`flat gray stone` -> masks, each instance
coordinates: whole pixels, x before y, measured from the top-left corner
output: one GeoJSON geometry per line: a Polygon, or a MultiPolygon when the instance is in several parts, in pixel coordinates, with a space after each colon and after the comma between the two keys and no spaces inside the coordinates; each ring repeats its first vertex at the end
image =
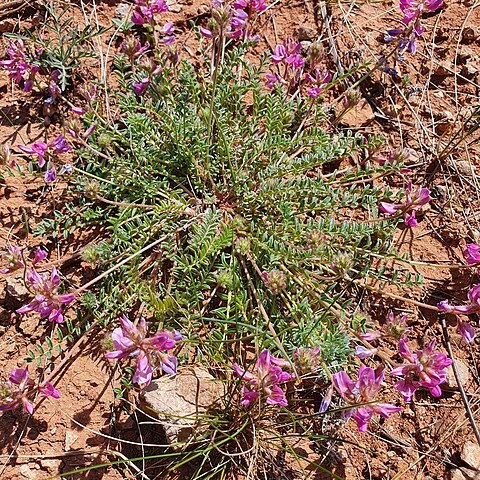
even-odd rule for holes
{"type": "Polygon", "coordinates": [[[146,414],[157,418],[164,429],[168,443],[173,444],[187,440],[192,434],[194,430],[202,429],[202,420],[206,412],[210,409],[221,399],[225,392],[223,383],[212,376],[207,369],[200,367],[184,368],[174,376],[164,376],[155,380],[139,394],[139,406],[146,414]]]}

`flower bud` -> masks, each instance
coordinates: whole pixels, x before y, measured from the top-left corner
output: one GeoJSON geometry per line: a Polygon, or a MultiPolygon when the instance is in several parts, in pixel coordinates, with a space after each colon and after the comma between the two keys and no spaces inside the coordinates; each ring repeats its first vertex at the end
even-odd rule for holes
{"type": "Polygon", "coordinates": [[[273,270],[269,272],[262,272],[262,279],[265,285],[270,291],[273,295],[277,295],[286,288],[286,279],[285,275],[282,271],[278,270],[273,270]]]}
{"type": "Polygon", "coordinates": [[[97,142],[98,146],[102,149],[107,149],[111,146],[113,139],[111,135],[107,133],[102,133],[97,137],[97,142]]]}
{"type": "Polygon", "coordinates": [[[100,185],[97,181],[93,180],[85,183],[84,190],[86,196],[89,198],[96,198],[99,193],[101,189],[100,185]]]}
{"type": "Polygon", "coordinates": [[[355,89],[354,90],[350,90],[345,94],[343,99],[344,107],[347,109],[353,108],[355,106],[360,102],[361,98],[361,94],[359,90],[355,89]]]}
{"type": "Polygon", "coordinates": [[[231,271],[224,269],[222,269],[217,272],[217,283],[221,288],[225,288],[227,289],[232,287],[233,281],[233,275],[231,271]]]}
{"type": "Polygon", "coordinates": [[[101,257],[100,253],[98,249],[98,246],[94,244],[89,244],[82,249],[81,253],[81,257],[84,262],[92,264],[96,264],[100,261],[101,257]]]}
{"type": "Polygon", "coordinates": [[[341,276],[343,276],[352,268],[353,264],[353,258],[351,253],[337,253],[332,260],[331,267],[335,272],[341,276]]]}
{"type": "Polygon", "coordinates": [[[250,250],[250,240],[246,237],[238,237],[235,243],[236,250],[243,255],[247,254],[250,250]]]}
{"type": "Polygon", "coordinates": [[[297,348],[293,354],[293,358],[295,366],[300,375],[303,375],[316,372],[319,364],[318,354],[320,349],[318,348],[313,349],[307,348],[297,348]]]}

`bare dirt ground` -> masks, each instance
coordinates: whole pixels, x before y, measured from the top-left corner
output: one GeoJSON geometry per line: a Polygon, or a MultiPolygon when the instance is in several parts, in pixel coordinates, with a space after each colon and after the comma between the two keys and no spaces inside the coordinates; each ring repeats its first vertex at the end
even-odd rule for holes
{"type": "MultiPolygon", "coordinates": [[[[416,261],[461,264],[465,242],[480,241],[479,192],[480,147],[473,135],[447,152],[449,143],[468,116],[479,103],[480,35],[480,5],[449,0],[440,12],[425,19],[427,30],[416,53],[399,66],[401,81],[377,73],[362,85],[363,102],[345,118],[340,128],[385,135],[389,147],[406,146],[418,151],[417,183],[431,188],[433,199],[430,210],[419,228],[406,235],[403,247],[416,261]]],[[[83,466],[96,465],[122,460],[123,450],[116,437],[138,441],[138,431],[134,419],[122,415],[111,388],[116,376],[100,351],[101,334],[82,348],[65,370],[57,387],[62,393],[62,402],[44,401],[31,419],[17,410],[0,416],[0,479],[42,479],[83,466]]],[[[475,439],[454,381],[451,388],[438,401],[425,393],[398,415],[361,435],[351,421],[335,434],[349,442],[336,447],[337,455],[325,455],[310,445],[301,446],[312,460],[325,463],[337,475],[348,480],[373,479],[461,479],[459,468],[467,467],[461,456],[466,443],[475,439]]],[[[262,48],[271,48],[287,35],[308,42],[322,38],[333,71],[339,68],[347,69],[356,62],[378,58],[386,46],[380,41],[386,29],[397,27],[402,17],[395,3],[321,3],[306,0],[295,2],[279,2],[261,18],[262,48]]],[[[11,237],[33,247],[42,242],[30,233],[40,221],[62,208],[69,193],[67,185],[61,185],[53,192],[44,189],[43,181],[6,175],[0,184],[0,234],[2,245],[11,237]]],[[[19,93],[2,72],[0,79],[0,143],[26,144],[41,138],[45,129],[59,128],[57,116],[45,117],[41,95],[19,93]]],[[[1,280],[5,292],[0,299],[0,363],[3,373],[21,365],[29,346],[39,340],[45,332],[45,324],[33,315],[22,316],[14,312],[18,306],[8,293],[6,283],[1,280]]],[[[415,269],[425,277],[425,287],[406,292],[407,297],[433,305],[443,298],[465,299],[468,286],[479,281],[474,269],[457,270],[418,265],[415,269]]],[[[382,320],[390,307],[408,312],[418,340],[442,336],[436,313],[376,296],[371,294],[360,307],[370,314],[374,323],[382,320]]],[[[479,418],[479,343],[464,345],[451,323],[448,328],[454,355],[469,371],[464,384],[475,419],[479,418]]],[[[195,55],[194,35],[187,32],[187,21],[203,19],[211,6],[204,0],[185,0],[172,5],[168,16],[182,33],[180,41],[195,55]]],[[[72,2],[72,12],[79,22],[94,21],[106,26],[123,11],[119,1],[72,2]]],[[[19,2],[9,10],[0,4],[0,30],[6,32],[35,24],[38,2],[19,2]]],[[[134,478],[120,465],[104,467],[68,477],[74,479],[107,479],[134,478]]],[[[78,251],[85,239],[74,237],[45,244],[59,261],[78,251]]],[[[106,61],[106,72],[117,43],[111,44],[107,35],[98,43],[106,61]]],[[[85,77],[101,71],[98,64],[89,59],[85,67],[85,77]]],[[[315,480],[328,477],[312,470],[307,477],[315,480]]],[[[277,478],[307,478],[304,474],[289,474],[277,478]]],[[[72,285],[82,280],[70,276],[68,267],[65,272],[72,285]]],[[[292,459],[292,472],[299,471],[292,459]]],[[[392,390],[391,397],[398,399],[398,393],[392,390]]],[[[327,424],[324,434],[332,434],[327,424]]]]}

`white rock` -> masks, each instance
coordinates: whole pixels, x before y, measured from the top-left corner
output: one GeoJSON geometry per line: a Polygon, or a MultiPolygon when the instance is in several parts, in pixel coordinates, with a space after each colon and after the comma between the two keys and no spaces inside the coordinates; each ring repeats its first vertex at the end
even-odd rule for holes
{"type": "Polygon", "coordinates": [[[450,473],[450,480],[466,480],[466,477],[465,477],[460,469],[452,469],[450,473]]]}
{"type": "Polygon", "coordinates": [[[212,376],[206,369],[199,367],[194,367],[179,371],[175,377],[165,376],[155,380],[141,392],[139,399],[140,407],[146,414],[157,418],[164,429],[168,443],[184,442],[192,434],[194,426],[197,432],[202,424],[202,417],[205,412],[221,399],[225,392],[223,384],[212,376]]]}
{"type": "Polygon", "coordinates": [[[71,430],[67,430],[65,433],[65,451],[67,451],[71,450],[74,443],[78,440],[79,436],[76,432],[71,430]]]}
{"type": "MultiPolygon", "coordinates": [[[[470,376],[469,369],[467,365],[460,360],[455,360],[457,371],[459,375],[459,379],[462,386],[465,386],[469,380],[470,376]]],[[[452,366],[448,366],[446,370],[447,375],[446,379],[445,386],[450,389],[458,389],[457,382],[453,370],[452,366]]]]}
{"type": "MultiPolygon", "coordinates": [[[[471,442],[467,442],[464,446],[461,453],[461,458],[465,463],[471,467],[476,470],[480,470],[480,447],[478,444],[471,442]]],[[[480,479],[480,474],[479,477],[480,479]]]]}
{"type": "Polygon", "coordinates": [[[25,304],[28,299],[32,296],[26,287],[22,277],[20,276],[10,276],[6,278],[5,295],[4,303],[6,307],[14,310],[19,308],[25,304]]]}
{"type": "Polygon", "coordinates": [[[115,10],[115,17],[117,18],[124,19],[128,19],[131,14],[133,10],[132,5],[125,3],[119,3],[115,10]]]}

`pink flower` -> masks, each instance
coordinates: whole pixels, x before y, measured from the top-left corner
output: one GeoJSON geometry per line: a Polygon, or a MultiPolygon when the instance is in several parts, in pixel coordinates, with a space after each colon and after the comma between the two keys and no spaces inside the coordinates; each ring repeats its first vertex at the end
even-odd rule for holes
{"type": "Polygon", "coordinates": [[[247,11],[251,14],[254,13],[258,13],[262,11],[266,10],[267,6],[264,0],[237,0],[233,3],[233,7],[237,9],[241,9],[247,11]]]}
{"type": "Polygon", "coordinates": [[[456,329],[466,343],[471,343],[474,339],[476,335],[475,330],[469,323],[458,318],[457,321],[457,325],[456,329]]]}
{"type": "Polygon", "coordinates": [[[363,360],[364,359],[369,358],[376,354],[378,350],[375,348],[369,349],[363,346],[359,345],[355,347],[355,354],[358,358],[363,360]]]}
{"type": "Polygon", "coordinates": [[[400,0],[400,9],[405,15],[402,21],[406,24],[410,23],[414,19],[418,17],[425,12],[433,12],[439,9],[443,4],[443,0],[400,0]]]}
{"type": "Polygon", "coordinates": [[[366,403],[373,402],[380,388],[384,378],[384,372],[382,368],[374,371],[371,367],[362,366],[359,371],[357,381],[354,383],[345,371],[340,371],[333,375],[333,383],[342,398],[354,408],[348,410],[347,414],[352,416],[356,420],[358,429],[361,433],[366,431],[370,420],[374,414],[378,414],[384,418],[388,418],[391,414],[402,410],[402,408],[386,403],[381,402],[364,405],[360,405],[366,403]]]}
{"type": "Polygon", "coordinates": [[[132,357],[137,358],[136,370],[133,381],[139,384],[141,388],[145,387],[151,383],[153,370],[149,360],[152,360],[159,364],[164,372],[171,375],[175,375],[177,368],[177,358],[164,352],[173,349],[178,341],[182,340],[182,335],[175,331],[164,331],[151,337],[146,337],[147,329],[145,319],[141,318],[137,327],[123,314],[120,320],[121,327],[115,329],[112,333],[112,340],[116,350],[105,354],[105,358],[123,359],[121,358],[132,357]]]}
{"type": "Polygon", "coordinates": [[[315,67],[313,74],[305,73],[305,80],[309,83],[315,85],[307,90],[307,94],[313,99],[316,99],[321,92],[330,81],[331,81],[332,77],[331,73],[324,67],[322,69],[315,67]]]}
{"type": "Polygon", "coordinates": [[[25,313],[34,311],[40,314],[40,318],[47,318],[51,322],[62,323],[63,319],[62,306],[72,302],[75,298],[75,294],[58,294],[58,290],[60,283],[60,279],[55,267],[53,267],[50,274],[46,273],[40,274],[32,267],[27,273],[26,279],[30,286],[35,292],[35,297],[29,304],[24,306],[17,310],[18,313],[25,313]]]}
{"type": "Polygon", "coordinates": [[[35,387],[33,380],[29,378],[28,367],[24,369],[15,369],[10,372],[8,384],[0,385],[0,411],[7,411],[14,410],[21,405],[27,413],[31,415],[34,409],[33,405],[29,398],[38,390],[43,398],[49,397],[56,398],[60,398],[60,393],[50,382],[46,382],[38,387],[35,387]]]}
{"type": "Polygon", "coordinates": [[[168,7],[164,0],[135,0],[136,7],[132,15],[131,21],[135,24],[140,25],[151,22],[155,14],[164,12],[168,10],[168,7]]]}
{"type": "Polygon", "coordinates": [[[254,373],[248,372],[235,363],[233,367],[235,374],[248,384],[242,386],[242,397],[240,403],[246,407],[263,394],[266,398],[266,404],[277,404],[283,406],[287,406],[288,402],[285,396],[285,392],[280,388],[279,384],[287,382],[295,378],[293,375],[283,371],[281,367],[288,366],[287,362],[279,358],[273,357],[269,350],[263,350],[260,354],[254,366],[254,373]]]}
{"type": "Polygon", "coordinates": [[[32,262],[34,264],[39,263],[46,259],[48,252],[44,250],[40,247],[37,247],[36,251],[35,249],[35,254],[34,258],[32,262]]]}
{"type": "Polygon", "coordinates": [[[416,218],[416,211],[421,211],[423,206],[429,203],[430,199],[430,193],[429,189],[419,187],[413,190],[412,182],[410,181],[405,191],[406,198],[404,203],[400,204],[395,204],[384,202],[380,202],[380,209],[389,215],[395,215],[398,213],[403,213],[405,224],[410,227],[414,227],[418,225],[416,218]]]}
{"type": "Polygon", "coordinates": [[[277,64],[282,63],[299,64],[299,60],[295,60],[301,51],[301,44],[288,37],[284,44],[277,45],[271,58],[272,61],[277,64]]]}
{"type": "Polygon", "coordinates": [[[148,77],[144,77],[138,82],[133,82],[133,85],[132,83],[134,93],[139,96],[143,95],[150,83],[150,79],[148,77]]]}
{"type": "Polygon", "coordinates": [[[475,264],[480,263],[480,245],[474,243],[472,244],[467,244],[464,253],[465,258],[466,262],[470,265],[474,265],[475,264]]]}
{"type": "Polygon", "coordinates": [[[437,306],[439,309],[447,313],[470,314],[480,312],[480,284],[472,286],[469,291],[467,295],[469,300],[469,304],[465,305],[455,306],[451,306],[448,302],[448,300],[444,300],[438,303],[437,306]]]}
{"type": "Polygon", "coordinates": [[[44,142],[36,142],[32,144],[24,146],[25,145],[18,145],[18,148],[25,153],[32,155],[37,155],[37,159],[39,167],[43,167],[45,165],[46,161],[44,157],[47,150],[49,146],[44,142]]]}
{"type": "Polygon", "coordinates": [[[0,270],[0,274],[5,274],[14,272],[24,267],[25,265],[23,260],[22,249],[16,246],[8,246],[8,253],[3,254],[2,256],[6,262],[6,267],[1,269],[0,270]]]}
{"type": "Polygon", "coordinates": [[[405,379],[397,381],[395,386],[402,394],[406,401],[410,401],[415,391],[421,386],[429,389],[430,393],[435,397],[441,397],[441,390],[440,385],[446,381],[446,368],[453,362],[449,357],[442,352],[434,351],[436,342],[433,339],[425,348],[414,353],[411,352],[406,342],[402,338],[399,342],[399,354],[408,362],[396,368],[389,373],[393,376],[403,376],[405,379]]]}
{"type": "MultiPolygon", "coordinates": [[[[49,149],[53,149],[58,154],[64,153],[70,150],[71,146],[67,142],[65,137],[60,134],[53,140],[48,143],[42,142],[36,142],[31,145],[18,145],[18,148],[25,153],[32,155],[37,155],[38,166],[41,168],[46,165],[45,155],[49,149]]],[[[56,179],[56,171],[52,162],[49,162],[49,166],[45,174],[45,179],[46,183],[50,183],[56,179]]]]}
{"type": "Polygon", "coordinates": [[[24,51],[25,47],[23,41],[17,38],[16,42],[10,41],[9,47],[6,49],[6,53],[10,59],[6,60],[0,61],[0,67],[9,72],[9,77],[19,84],[24,80],[24,86],[23,90],[27,92],[32,90],[35,76],[39,69],[38,65],[33,64],[27,57],[24,51]]]}

